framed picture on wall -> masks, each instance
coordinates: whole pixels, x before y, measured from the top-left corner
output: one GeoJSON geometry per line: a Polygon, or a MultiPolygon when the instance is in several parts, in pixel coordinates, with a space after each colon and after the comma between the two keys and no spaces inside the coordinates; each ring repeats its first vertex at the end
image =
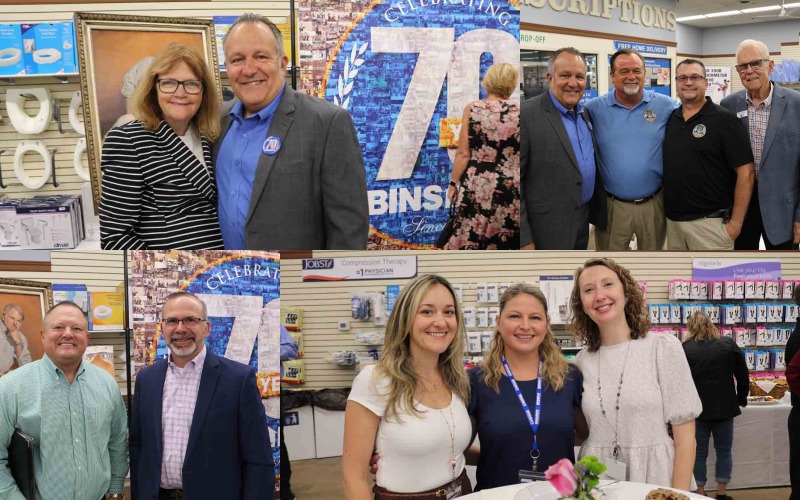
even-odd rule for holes
{"type": "Polygon", "coordinates": [[[221,82],[219,73],[213,21],[201,19],[118,15],[77,12],[75,16],[75,26],[88,159],[95,212],[98,212],[102,175],[100,167],[103,139],[111,128],[133,120],[131,105],[133,93],[137,84],[145,74],[154,57],[171,44],[183,44],[196,49],[205,59],[215,79],[217,98],[221,99],[221,82]]]}
{"type": "Polygon", "coordinates": [[[29,362],[42,358],[43,351],[40,333],[42,329],[44,316],[53,304],[52,287],[51,283],[0,278],[0,376],[29,362]]]}

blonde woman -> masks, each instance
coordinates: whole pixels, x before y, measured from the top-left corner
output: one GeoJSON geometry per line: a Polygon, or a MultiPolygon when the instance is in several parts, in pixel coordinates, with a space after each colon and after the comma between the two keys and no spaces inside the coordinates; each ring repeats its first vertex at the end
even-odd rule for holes
{"type": "Polygon", "coordinates": [[[718,329],[704,312],[696,312],[687,321],[687,338],[683,346],[703,408],[695,423],[697,449],[694,467],[694,476],[698,485],[698,493],[705,494],[705,486],[707,479],[706,460],[708,455],[709,438],[713,433],[716,456],[716,465],[715,476],[717,483],[717,498],[724,500],[731,499],[726,494],[727,485],[731,479],[732,469],[733,418],[741,414],[740,407],[746,407],[749,390],[749,373],[743,353],[732,339],[720,336],[718,329]]]}
{"type": "Polygon", "coordinates": [[[156,56],[136,88],[133,98],[133,107],[136,120],[111,129],[104,141],[101,160],[102,184],[100,207],[101,248],[105,250],[164,249],[222,249],[223,245],[217,213],[217,192],[213,175],[211,150],[213,141],[219,134],[219,104],[213,76],[202,56],[193,48],[173,43],[156,56]]]}
{"type": "Polygon", "coordinates": [[[510,100],[511,95],[518,87],[519,72],[515,66],[505,63],[491,65],[485,74],[482,84],[487,93],[487,98],[467,105],[463,113],[459,142],[447,193],[448,197],[455,206],[453,229],[444,249],[519,249],[520,132],[519,117],[520,109],[518,100],[510,100]]]}
{"type": "Polygon", "coordinates": [[[695,419],[702,409],[680,341],[672,335],[648,331],[649,319],[641,289],[628,270],[608,258],[589,259],[575,274],[575,281],[571,296],[572,319],[571,328],[586,347],[576,356],[576,364],[582,373],[584,389],[582,409],[589,425],[589,437],[581,447],[580,456],[595,455],[608,466],[607,474],[614,478],[690,490],[695,454],[695,419]],[[668,435],[667,424],[671,424],[674,441],[668,435]]]}
{"type": "Polygon", "coordinates": [[[354,500],[381,499],[417,499],[450,498],[471,492],[465,471],[464,452],[472,436],[471,423],[465,406],[469,398],[469,381],[463,366],[463,349],[465,334],[462,312],[449,281],[437,275],[422,275],[405,285],[393,308],[387,324],[383,354],[376,365],[365,367],[354,381],[346,408],[343,459],[343,476],[346,499],[354,500]],[[380,455],[375,487],[370,489],[369,464],[373,450],[380,455]]]}
{"type": "Polygon", "coordinates": [[[586,424],[581,412],[582,378],[580,372],[569,364],[561,352],[550,329],[546,298],[538,288],[522,282],[509,287],[500,298],[500,309],[494,338],[481,366],[469,371],[472,390],[469,411],[480,442],[476,491],[518,483],[520,471],[542,473],[551,465],[564,457],[574,461],[575,430],[582,439],[587,435],[586,424]],[[529,409],[531,420],[527,419],[522,400],[529,409]],[[538,413],[536,403],[539,390],[541,395],[538,413]],[[515,386],[519,388],[522,399],[518,397],[515,386]]]}

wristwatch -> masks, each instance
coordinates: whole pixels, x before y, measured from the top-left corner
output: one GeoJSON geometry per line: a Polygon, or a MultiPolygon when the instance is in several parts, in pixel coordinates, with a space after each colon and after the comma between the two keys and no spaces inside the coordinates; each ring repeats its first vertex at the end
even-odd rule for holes
{"type": "Polygon", "coordinates": [[[457,183],[455,181],[451,180],[449,182],[449,186],[456,187],[457,187],[457,183]]]}

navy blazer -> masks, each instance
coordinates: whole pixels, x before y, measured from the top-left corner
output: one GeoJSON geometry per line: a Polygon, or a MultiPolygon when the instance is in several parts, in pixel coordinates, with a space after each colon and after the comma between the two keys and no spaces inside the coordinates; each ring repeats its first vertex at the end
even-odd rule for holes
{"type": "MultiPolygon", "coordinates": [[[[271,499],[275,488],[274,467],[264,407],[258,390],[254,371],[248,366],[215,355],[207,350],[182,471],[184,497],[188,500],[201,499],[271,499]]],[[[168,360],[159,360],[155,364],[140,371],[136,379],[130,431],[131,486],[133,499],[157,499],[159,494],[163,448],[162,423],[162,399],[168,360]]]]}

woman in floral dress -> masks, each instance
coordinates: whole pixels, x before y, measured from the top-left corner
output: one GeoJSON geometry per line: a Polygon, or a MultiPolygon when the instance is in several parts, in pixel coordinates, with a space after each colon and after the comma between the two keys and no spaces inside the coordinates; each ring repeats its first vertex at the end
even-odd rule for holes
{"type": "Polygon", "coordinates": [[[459,140],[459,145],[447,195],[455,207],[453,232],[444,249],[519,249],[520,183],[520,152],[519,101],[508,99],[517,87],[519,72],[512,64],[493,64],[488,70],[481,84],[488,94],[486,99],[471,103],[465,108],[459,140]]]}

